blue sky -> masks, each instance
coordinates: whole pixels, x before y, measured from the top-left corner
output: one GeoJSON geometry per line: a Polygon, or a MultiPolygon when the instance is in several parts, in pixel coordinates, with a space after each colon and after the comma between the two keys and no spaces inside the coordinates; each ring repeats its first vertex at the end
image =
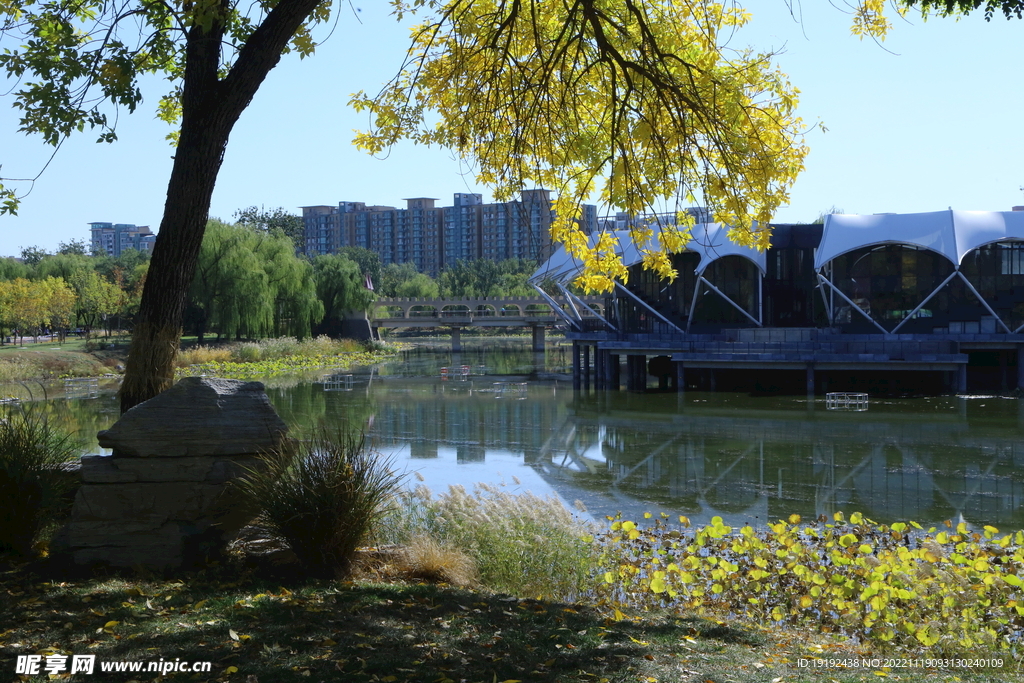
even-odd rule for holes
{"type": "MultiPolygon", "coordinates": [[[[1024,98],[1018,74],[1024,59],[1024,22],[996,19],[987,24],[980,15],[961,20],[897,20],[883,46],[849,35],[849,17],[830,3],[806,2],[798,23],[781,0],[748,3],[754,20],[734,37],[731,45],[782,50],[776,61],[801,91],[800,113],[810,125],[821,120],[828,132],[815,127],[806,138],[812,150],[788,205],[777,214],[778,221],[808,221],[833,206],[850,213],[933,211],[951,207],[964,210],[1005,210],[1024,203],[1024,134],[1020,127],[1024,98]]],[[[400,67],[408,32],[388,16],[385,3],[353,4],[342,6],[334,35],[309,59],[286,56],[245,112],[232,135],[211,208],[211,215],[227,219],[238,209],[252,205],[281,206],[298,213],[298,206],[354,201],[403,207],[403,197],[435,197],[448,206],[453,192],[488,192],[449,152],[403,144],[384,159],[371,158],[351,147],[352,130],[366,127],[366,118],[346,107],[350,94],[358,90],[374,92],[400,67]]],[[[0,216],[0,255],[18,255],[21,247],[36,245],[52,251],[62,241],[88,238],[88,222],[106,221],[158,226],[173,152],[164,139],[169,128],[152,115],[163,84],[155,81],[143,89],[147,99],[133,115],[121,114],[116,144],[96,144],[88,131],[66,142],[24,201],[17,217],[0,216]]],[[[1,107],[0,126],[5,141],[0,156],[4,177],[33,176],[45,165],[51,151],[40,140],[17,133],[17,113],[1,107]]]]}

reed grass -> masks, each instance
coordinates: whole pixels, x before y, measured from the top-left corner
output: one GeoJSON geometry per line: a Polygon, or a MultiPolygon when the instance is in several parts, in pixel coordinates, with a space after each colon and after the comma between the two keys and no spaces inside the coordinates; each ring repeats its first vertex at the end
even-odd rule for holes
{"type": "Polygon", "coordinates": [[[406,544],[423,537],[430,538],[441,547],[459,550],[476,563],[481,584],[491,589],[525,597],[575,599],[587,592],[592,585],[597,556],[591,528],[567,510],[556,497],[543,498],[530,493],[514,493],[501,486],[478,484],[470,494],[462,486],[451,486],[448,491],[436,497],[424,485],[400,494],[395,510],[377,530],[381,541],[406,544]]]}

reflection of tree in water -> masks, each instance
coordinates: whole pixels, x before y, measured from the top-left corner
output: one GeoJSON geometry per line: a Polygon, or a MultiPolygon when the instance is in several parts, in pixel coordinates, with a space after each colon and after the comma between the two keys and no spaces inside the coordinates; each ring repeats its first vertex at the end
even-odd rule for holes
{"type": "Polygon", "coordinates": [[[417,376],[438,376],[441,367],[457,368],[463,365],[469,366],[473,375],[535,375],[539,372],[554,373],[571,372],[571,347],[549,342],[543,354],[543,366],[539,368],[537,362],[539,354],[533,352],[527,343],[498,338],[463,338],[463,351],[452,353],[450,341],[443,337],[437,340],[415,342],[419,345],[401,352],[399,360],[382,367],[382,373],[386,375],[417,376]]]}
{"type": "MultiPolygon", "coordinates": [[[[697,520],[716,513],[753,523],[797,513],[807,517],[857,509],[880,523],[906,517],[929,525],[962,514],[968,522],[1014,528],[1024,527],[1024,445],[1014,400],[967,407],[950,398],[873,405],[869,413],[839,415],[805,408],[782,410],[778,400],[729,398],[716,405],[694,397],[600,393],[585,395],[566,390],[563,383],[529,381],[526,400],[499,396],[493,390],[494,375],[442,382],[437,375],[406,376],[371,374],[355,372],[352,391],[326,392],[321,384],[281,382],[267,390],[281,417],[299,433],[320,423],[364,429],[381,451],[408,445],[414,458],[438,458],[440,447],[454,449],[461,462],[485,462],[494,449],[517,453],[569,502],[581,498],[596,515],[671,511],[697,520]]],[[[117,419],[117,403],[111,393],[93,400],[39,402],[40,408],[90,439],[117,419]]]]}
{"type": "Polygon", "coordinates": [[[369,387],[368,375],[359,375],[350,391],[325,391],[323,384],[305,382],[288,388],[268,387],[267,392],[269,399],[294,436],[301,436],[322,425],[329,429],[348,428],[355,432],[367,432],[375,409],[372,391],[369,387]]]}
{"type": "Polygon", "coordinates": [[[97,397],[66,399],[62,384],[47,383],[43,385],[36,383],[4,385],[2,390],[5,396],[16,395],[24,399],[21,403],[6,404],[2,409],[3,416],[23,412],[43,417],[53,424],[71,433],[75,439],[81,442],[84,453],[98,453],[97,432],[109,428],[120,416],[119,405],[109,387],[97,397]],[[50,400],[42,400],[45,395],[50,400]]]}

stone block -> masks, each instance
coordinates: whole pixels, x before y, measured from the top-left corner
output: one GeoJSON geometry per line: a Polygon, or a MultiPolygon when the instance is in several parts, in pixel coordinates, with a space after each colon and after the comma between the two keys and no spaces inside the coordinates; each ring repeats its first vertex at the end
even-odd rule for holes
{"type": "Polygon", "coordinates": [[[254,456],[242,456],[204,457],[194,456],[172,457],[151,457],[143,458],[91,455],[82,457],[81,477],[83,483],[190,482],[223,483],[243,474],[247,468],[258,466],[259,458],[254,456]]]}
{"type": "Polygon", "coordinates": [[[126,412],[110,429],[98,432],[99,446],[113,449],[115,456],[161,457],[235,455],[251,455],[276,449],[287,428],[270,403],[262,383],[231,380],[192,377],[183,379],[168,390],[126,412]]]}
{"type": "Polygon", "coordinates": [[[82,484],[76,494],[70,522],[61,529],[50,546],[54,553],[68,555],[78,564],[166,570],[200,565],[206,557],[216,554],[255,514],[244,508],[230,482],[260,464],[259,454],[273,452],[283,447],[287,427],[271,406],[261,383],[188,377],[167,391],[127,412],[114,426],[98,435],[101,446],[114,449],[114,456],[83,456],[80,472],[82,484]]]}

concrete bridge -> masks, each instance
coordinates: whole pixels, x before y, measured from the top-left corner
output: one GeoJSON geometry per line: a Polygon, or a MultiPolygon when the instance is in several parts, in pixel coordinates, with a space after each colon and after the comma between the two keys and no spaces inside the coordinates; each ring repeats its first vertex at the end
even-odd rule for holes
{"type": "Polygon", "coordinates": [[[562,325],[581,330],[592,324],[602,322],[605,315],[605,298],[595,296],[550,296],[538,293],[538,296],[439,298],[381,298],[374,303],[369,323],[375,328],[444,327],[451,329],[453,350],[461,350],[460,330],[467,327],[530,327],[533,332],[533,350],[544,351],[544,328],[562,325]]]}

